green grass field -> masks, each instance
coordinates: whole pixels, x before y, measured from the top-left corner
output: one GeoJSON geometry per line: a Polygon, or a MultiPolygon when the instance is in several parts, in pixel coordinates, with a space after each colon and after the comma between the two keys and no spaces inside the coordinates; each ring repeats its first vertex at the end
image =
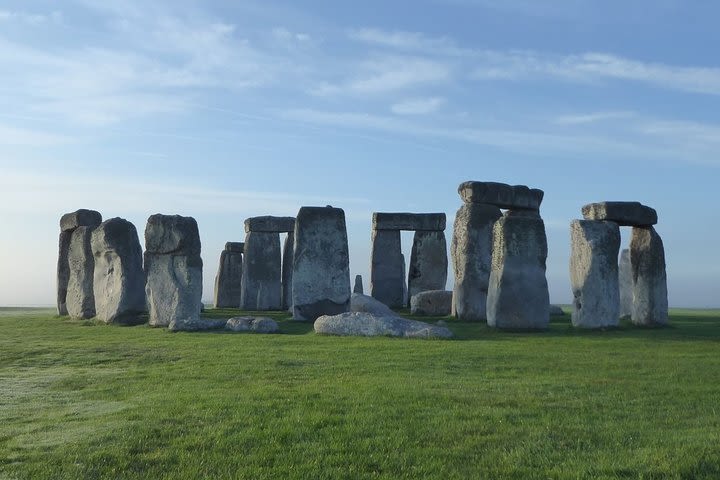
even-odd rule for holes
{"type": "MultiPolygon", "coordinates": [[[[261,478],[442,478],[720,478],[720,311],[673,310],[669,329],[624,328],[600,333],[572,330],[568,315],[555,320],[545,333],[502,333],[477,324],[447,322],[458,338],[450,341],[315,336],[311,324],[294,323],[279,315],[283,334],[172,333],[147,327],[114,327],[59,318],[46,310],[0,309],[0,479],[147,478],[159,479],[261,478]]],[[[236,311],[208,311],[208,315],[230,318],[236,311]]]]}

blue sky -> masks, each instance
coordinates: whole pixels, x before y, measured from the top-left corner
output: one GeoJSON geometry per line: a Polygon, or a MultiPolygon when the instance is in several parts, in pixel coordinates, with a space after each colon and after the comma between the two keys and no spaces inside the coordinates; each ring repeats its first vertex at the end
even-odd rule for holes
{"type": "MultiPolygon", "coordinates": [[[[0,1],[0,202],[0,305],[53,304],[59,215],[82,207],[133,220],[141,235],[148,215],[155,213],[194,215],[200,225],[205,265],[205,298],[209,300],[220,251],[226,241],[242,241],[244,218],[263,214],[294,215],[301,205],[332,205],[345,208],[350,239],[352,273],[364,274],[367,290],[372,211],[447,212],[450,224],[460,203],[456,185],[466,180],[500,181],[540,188],[546,192],[542,210],[549,238],[548,276],[552,302],[569,302],[569,223],[585,203],[604,200],[638,200],[657,209],[667,257],[671,306],[720,306],[720,215],[714,202],[720,171],[720,70],[715,50],[720,41],[720,4],[702,1],[481,0],[345,1],[195,1],[0,1]]],[[[405,234],[403,248],[409,254],[412,234],[405,234]]]]}

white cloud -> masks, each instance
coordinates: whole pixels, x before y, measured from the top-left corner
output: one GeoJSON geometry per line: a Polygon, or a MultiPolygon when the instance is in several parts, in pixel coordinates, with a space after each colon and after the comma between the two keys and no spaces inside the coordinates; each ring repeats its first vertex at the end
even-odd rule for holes
{"type": "Polygon", "coordinates": [[[427,53],[454,56],[472,55],[472,50],[458,47],[453,40],[445,37],[431,37],[418,32],[392,31],[388,31],[372,28],[363,28],[348,31],[349,38],[362,43],[402,50],[419,51],[423,53],[427,53]]]}
{"type": "Polygon", "coordinates": [[[428,98],[415,98],[396,103],[391,106],[391,111],[396,114],[403,115],[420,115],[432,113],[436,111],[445,103],[445,99],[440,97],[430,97],[428,98]]]}
{"type": "Polygon", "coordinates": [[[560,125],[576,125],[587,124],[612,120],[623,119],[631,117],[635,115],[634,112],[626,111],[611,111],[607,112],[597,112],[582,114],[562,115],[557,117],[553,122],[560,125]]]}

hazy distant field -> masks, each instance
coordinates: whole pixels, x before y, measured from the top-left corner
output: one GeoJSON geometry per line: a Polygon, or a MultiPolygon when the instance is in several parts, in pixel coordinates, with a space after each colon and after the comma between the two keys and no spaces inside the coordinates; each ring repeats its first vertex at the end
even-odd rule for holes
{"type": "MultiPolygon", "coordinates": [[[[49,310],[0,309],[0,478],[490,478],[720,478],[720,311],[674,310],[670,329],[646,330],[629,327],[607,332],[581,332],[571,329],[568,316],[554,321],[549,332],[536,334],[501,333],[479,325],[447,321],[458,338],[450,341],[318,337],[310,325],[281,321],[284,334],[272,336],[214,333],[173,333],[147,327],[110,327],[58,318],[49,310]]],[[[228,317],[235,313],[227,310],[210,314],[228,317]]]]}

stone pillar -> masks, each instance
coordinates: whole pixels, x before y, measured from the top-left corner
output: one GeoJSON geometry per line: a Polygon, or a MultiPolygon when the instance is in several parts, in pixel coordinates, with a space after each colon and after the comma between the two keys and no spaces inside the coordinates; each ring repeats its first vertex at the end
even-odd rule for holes
{"type": "Polygon", "coordinates": [[[252,231],[246,233],[243,263],[241,303],[240,308],[244,310],[255,311],[282,310],[281,259],[279,233],[271,232],[256,232],[252,231]]]}
{"type": "Polygon", "coordinates": [[[620,230],[616,223],[608,221],[582,220],[574,220],[571,224],[571,247],[570,270],[571,285],[574,298],[574,310],[572,314],[572,323],[574,327],[593,328],[616,327],[619,322],[619,307],[618,265],[617,261],[620,244],[620,230]]]}
{"type": "Polygon", "coordinates": [[[633,288],[633,301],[631,319],[634,325],[650,326],[665,325],[668,320],[668,302],[666,268],[663,241],[652,226],[648,227],[633,227],[630,248],[633,288]]]}
{"type": "Polygon", "coordinates": [[[401,247],[401,235],[399,230],[372,230],[372,244],[370,277],[370,292],[372,297],[392,308],[400,308],[404,305],[403,286],[405,275],[401,247]]]}
{"type": "Polygon", "coordinates": [[[221,254],[218,272],[215,281],[214,304],[215,308],[240,308],[242,277],[242,268],[244,244],[241,242],[227,242],[224,250],[221,254]]]}
{"type": "Polygon", "coordinates": [[[285,311],[289,310],[292,306],[292,289],[294,242],[294,232],[288,232],[287,236],[284,243],[282,261],[282,309],[285,311]]]}
{"type": "Polygon", "coordinates": [[[293,259],[293,271],[292,294],[293,318],[297,320],[314,320],[323,315],[335,315],[349,311],[351,293],[350,286],[349,253],[345,215],[343,209],[328,207],[302,207],[298,214],[295,226],[295,247],[293,259]]]}
{"type": "Polygon", "coordinates": [[[362,277],[361,275],[356,275],[355,278],[354,284],[353,293],[364,294],[364,290],[363,286],[362,277]]]}
{"type": "Polygon", "coordinates": [[[113,218],[104,222],[93,231],[91,242],[95,265],[94,272],[94,290],[96,317],[105,323],[132,324],[144,323],[143,315],[146,311],[145,278],[142,261],[142,251],[139,241],[137,231],[133,224],[121,218],[113,218]]]}
{"type": "Polygon", "coordinates": [[[407,278],[409,277],[404,273],[408,271],[407,270],[406,258],[404,254],[401,253],[403,278],[402,283],[403,306],[409,305],[410,299],[407,278]]]}
{"type": "Polygon", "coordinates": [[[453,238],[451,248],[451,254],[454,266],[455,282],[452,303],[452,315],[463,321],[486,321],[487,296],[491,266],[493,237],[493,227],[496,221],[503,216],[500,209],[493,205],[477,203],[467,203],[458,210],[455,220],[453,238]]]}
{"type": "Polygon", "coordinates": [[[447,275],[448,265],[446,237],[443,231],[415,231],[411,255],[410,267],[408,277],[408,295],[410,299],[416,294],[426,291],[444,290],[447,282],[447,275]]]}
{"type": "Polygon", "coordinates": [[[96,227],[103,221],[100,212],[85,209],[81,209],[74,212],[68,213],[62,216],[60,222],[60,226],[61,232],[59,236],[59,245],[57,271],[57,310],[59,315],[68,315],[68,311],[66,303],[67,292],[70,273],[70,269],[68,257],[72,235],[73,231],[81,226],[96,227]]]}
{"type": "Polygon", "coordinates": [[[97,227],[81,226],[72,232],[68,253],[68,259],[69,273],[67,286],[66,305],[68,314],[75,319],[88,319],[96,316],[94,293],[94,259],[91,246],[92,231],[97,227]]]}
{"type": "Polygon", "coordinates": [[[619,286],[620,308],[620,318],[625,319],[629,319],[632,314],[633,292],[632,271],[630,259],[630,249],[623,249],[620,254],[619,263],[619,286]]]}
{"type": "Polygon", "coordinates": [[[489,326],[510,329],[545,329],[549,323],[549,295],[546,275],[547,242],[544,224],[537,211],[521,211],[515,212],[511,210],[496,222],[493,229],[493,250],[487,302],[487,321],[489,326]]]}

